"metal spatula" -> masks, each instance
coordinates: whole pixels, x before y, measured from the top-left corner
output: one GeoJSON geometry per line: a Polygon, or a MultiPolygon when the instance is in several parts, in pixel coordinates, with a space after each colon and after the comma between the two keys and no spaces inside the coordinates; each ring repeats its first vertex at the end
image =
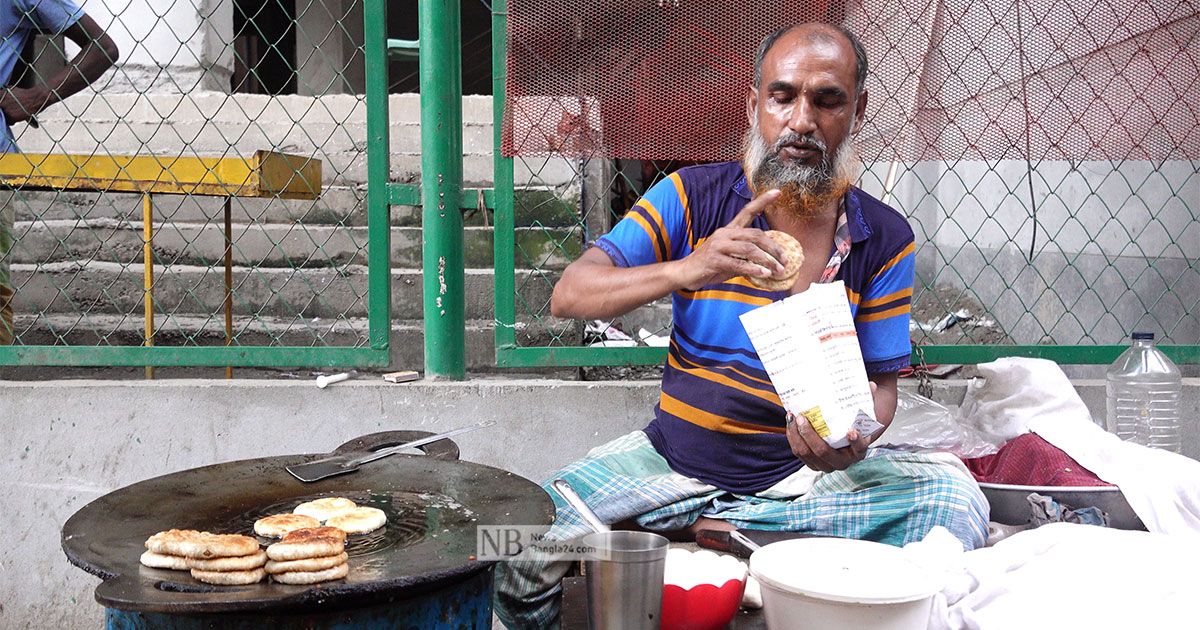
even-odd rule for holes
{"type": "Polygon", "coordinates": [[[301,464],[287,466],[286,470],[300,481],[308,483],[338,475],[355,472],[361,465],[384,458],[410,448],[418,447],[496,424],[495,420],[486,420],[473,425],[419,439],[391,447],[359,454],[353,453],[337,455],[301,464]]]}

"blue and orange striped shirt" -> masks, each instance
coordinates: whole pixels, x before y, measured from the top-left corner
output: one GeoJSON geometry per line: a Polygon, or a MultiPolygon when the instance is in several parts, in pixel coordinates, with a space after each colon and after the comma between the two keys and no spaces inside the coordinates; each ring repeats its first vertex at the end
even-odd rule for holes
{"type": "MultiPolygon", "coordinates": [[[[738,317],[749,310],[787,297],[788,293],[767,291],[755,287],[742,277],[696,289],[673,293],[673,328],[659,402],[646,432],[653,445],[675,471],[737,494],[752,494],[766,489],[798,470],[803,465],[792,453],[784,435],[785,411],[738,317]]],[[[852,245],[835,278],[844,282],[868,374],[894,372],[910,364],[909,322],[915,263],[913,231],[903,215],[858,189],[850,189],[844,203],[852,245]]],[[[752,198],[739,163],[723,163],[684,168],[655,184],[616,227],[594,243],[618,266],[628,267],[684,258],[702,241],[731,220],[752,198]]],[[[765,217],[758,216],[752,226],[769,230],[765,217]]]]}

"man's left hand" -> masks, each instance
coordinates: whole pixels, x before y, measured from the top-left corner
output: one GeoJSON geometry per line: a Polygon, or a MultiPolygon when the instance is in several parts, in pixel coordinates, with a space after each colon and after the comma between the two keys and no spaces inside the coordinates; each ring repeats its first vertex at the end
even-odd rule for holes
{"type": "MultiPolygon", "coordinates": [[[[837,449],[830,447],[816,431],[806,417],[787,413],[786,436],[793,453],[808,467],[821,472],[831,472],[845,469],[864,458],[868,447],[872,440],[872,436],[859,434],[854,428],[846,436],[850,442],[848,446],[837,449]]],[[[876,385],[873,381],[870,385],[872,396],[878,391],[876,385]]]]}
{"type": "Polygon", "coordinates": [[[823,472],[829,472],[845,469],[863,459],[870,443],[870,436],[861,436],[853,429],[846,435],[850,442],[848,446],[837,449],[832,448],[817,433],[807,418],[788,413],[786,435],[792,451],[807,467],[823,472]]]}
{"type": "Polygon", "coordinates": [[[0,90],[0,107],[9,125],[25,121],[33,117],[46,105],[47,97],[44,90],[39,87],[25,88],[11,87],[0,90]]]}

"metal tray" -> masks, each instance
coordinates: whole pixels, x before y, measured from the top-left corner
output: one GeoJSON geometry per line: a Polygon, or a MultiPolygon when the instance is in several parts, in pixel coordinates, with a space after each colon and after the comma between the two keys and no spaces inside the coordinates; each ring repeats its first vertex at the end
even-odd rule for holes
{"type": "Polygon", "coordinates": [[[1030,509],[1026,498],[1031,492],[1047,496],[1070,508],[1096,507],[1109,514],[1111,528],[1146,531],[1146,527],[1130,506],[1117,486],[1078,487],[1013,485],[989,483],[979,483],[980,487],[991,506],[991,520],[1005,525],[1023,525],[1031,521],[1030,509]]]}

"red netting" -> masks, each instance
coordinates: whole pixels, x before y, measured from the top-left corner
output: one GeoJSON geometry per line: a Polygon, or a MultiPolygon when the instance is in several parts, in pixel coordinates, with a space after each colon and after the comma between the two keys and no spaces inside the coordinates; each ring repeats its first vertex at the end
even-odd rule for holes
{"type": "Polygon", "coordinates": [[[841,21],[861,36],[870,60],[868,121],[857,142],[865,160],[984,159],[1200,159],[1200,69],[1198,0],[869,0],[841,3],[813,0],[714,2],[691,0],[590,0],[568,4],[557,0],[509,0],[506,116],[502,150],[507,156],[555,153],[641,159],[727,160],[735,157],[747,124],[744,104],[758,41],[776,26],[812,20],[841,21]]]}

